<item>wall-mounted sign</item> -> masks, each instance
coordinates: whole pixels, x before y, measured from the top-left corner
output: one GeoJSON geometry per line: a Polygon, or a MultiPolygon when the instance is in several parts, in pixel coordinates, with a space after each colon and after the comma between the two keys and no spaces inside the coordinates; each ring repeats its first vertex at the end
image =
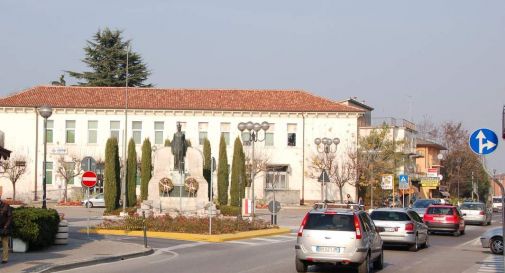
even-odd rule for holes
{"type": "Polygon", "coordinates": [[[438,177],[421,177],[420,179],[420,183],[422,186],[423,187],[437,187],[440,185],[440,181],[438,177]]]}
{"type": "Polygon", "coordinates": [[[63,147],[55,147],[53,148],[52,148],[50,152],[51,154],[60,155],[66,155],[67,153],[67,149],[63,147]]]}

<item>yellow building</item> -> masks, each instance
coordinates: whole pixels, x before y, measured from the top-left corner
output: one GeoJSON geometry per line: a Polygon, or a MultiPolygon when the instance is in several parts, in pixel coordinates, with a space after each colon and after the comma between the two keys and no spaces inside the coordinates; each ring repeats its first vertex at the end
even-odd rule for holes
{"type": "Polygon", "coordinates": [[[416,159],[416,172],[417,176],[413,184],[415,186],[419,189],[419,198],[448,197],[448,194],[440,184],[441,179],[444,179],[440,176],[440,168],[442,168],[441,162],[442,156],[440,152],[447,149],[447,148],[437,143],[427,140],[417,139],[416,151],[419,156],[416,159]]]}

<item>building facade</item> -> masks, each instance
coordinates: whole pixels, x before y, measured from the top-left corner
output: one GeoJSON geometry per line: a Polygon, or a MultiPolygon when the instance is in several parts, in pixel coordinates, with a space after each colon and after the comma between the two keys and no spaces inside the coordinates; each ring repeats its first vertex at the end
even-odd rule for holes
{"type": "MultiPolygon", "coordinates": [[[[310,172],[311,157],[318,152],[313,142],[316,137],[337,137],[341,140],[337,153],[345,151],[350,147],[356,147],[358,119],[364,114],[360,109],[313,95],[303,91],[259,90],[199,90],[177,89],[92,87],[38,86],[0,99],[0,128],[4,133],[5,146],[13,151],[11,157],[26,161],[27,171],[16,184],[16,195],[18,199],[32,200],[41,197],[43,173],[44,135],[44,120],[36,110],[43,105],[50,105],[54,111],[47,121],[47,162],[46,169],[48,198],[59,199],[65,182],[57,170],[64,164],[68,164],[73,160],[90,156],[99,162],[103,161],[106,141],[110,137],[116,137],[119,143],[120,157],[123,157],[126,131],[126,139],[134,138],[140,161],[142,140],[149,138],[153,146],[162,147],[166,138],[171,139],[176,130],[176,123],[181,121],[182,127],[193,148],[202,150],[203,139],[208,138],[211,144],[212,154],[218,161],[219,136],[224,135],[227,143],[228,163],[232,162],[234,139],[242,136],[236,126],[241,122],[267,122],[271,125],[268,131],[259,135],[261,142],[255,143],[255,159],[264,161],[266,169],[255,177],[255,194],[258,199],[266,198],[272,189],[267,186],[270,179],[274,180],[277,197],[283,203],[298,204],[300,200],[320,200],[320,184],[310,172]]],[[[0,174],[0,181],[6,196],[10,196],[12,188],[9,181],[0,174]]],[[[79,175],[68,185],[77,195],[81,190],[79,175]]],[[[252,146],[243,138],[245,154],[250,155],[252,146]]],[[[355,197],[355,188],[349,185],[344,191],[355,197]]],[[[336,199],[336,190],[329,185],[330,199],[336,199]]]]}

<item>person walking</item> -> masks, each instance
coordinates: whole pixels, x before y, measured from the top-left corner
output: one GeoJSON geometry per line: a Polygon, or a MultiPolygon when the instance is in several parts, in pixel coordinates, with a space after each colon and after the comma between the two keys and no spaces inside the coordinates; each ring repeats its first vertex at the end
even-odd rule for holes
{"type": "Polygon", "coordinates": [[[3,251],[2,252],[2,259],[1,263],[4,264],[8,262],[9,250],[9,237],[11,234],[12,214],[12,210],[11,206],[3,201],[0,195],[0,236],[1,238],[3,251]]]}

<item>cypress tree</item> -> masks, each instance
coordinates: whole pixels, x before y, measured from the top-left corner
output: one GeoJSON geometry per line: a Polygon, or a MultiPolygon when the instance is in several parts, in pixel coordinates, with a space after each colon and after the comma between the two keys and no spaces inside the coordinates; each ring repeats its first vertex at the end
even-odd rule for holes
{"type": "Polygon", "coordinates": [[[165,139],[164,146],[166,147],[170,147],[171,146],[171,142],[170,139],[166,138],[168,139],[165,139]]]}
{"type": "Polygon", "coordinates": [[[147,200],[148,194],[148,184],[151,178],[152,161],[151,154],[152,153],[150,139],[146,138],[143,143],[142,147],[141,170],[141,200],[147,200]]]}
{"type": "Polygon", "coordinates": [[[238,206],[240,203],[240,197],[239,195],[242,191],[241,187],[245,180],[242,176],[242,167],[243,169],[241,149],[242,144],[239,138],[237,137],[234,143],[234,150],[232,162],[231,178],[230,193],[230,206],[238,206]]]}
{"type": "Polygon", "coordinates": [[[210,202],[212,188],[211,190],[211,177],[212,173],[211,168],[211,150],[210,141],[206,138],[205,137],[203,148],[204,163],[203,166],[203,175],[208,184],[208,198],[210,202]]]}
{"type": "Polygon", "coordinates": [[[133,138],[131,138],[128,144],[128,148],[127,167],[126,171],[127,183],[126,192],[127,200],[126,207],[132,207],[136,205],[136,188],[137,166],[137,159],[135,145],[133,138]]]}
{"type": "Polygon", "coordinates": [[[118,165],[115,157],[118,152],[118,146],[116,138],[112,137],[107,140],[105,152],[105,159],[104,188],[104,192],[106,211],[110,212],[114,210],[118,207],[118,202],[117,181],[119,180],[119,176],[117,176],[117,169],[119,169],[119,165],[118,165]]]}
{"type": "Polygon", "coordinates": [[[229,171],[227,155],[226,148],[226,143],[223,135],[221,135],[220,141],[219,152],[218,175],[218,201],[220,205],[228,205],[228,197],[229,175],[229,171]]]}
{"type": "Polygon", "coordinates": [[[115,201],[117,209],[119,206],[119,202],[122,197],[121,196],[121,165],[119,155],[119,150],[118,141],[119,140],[115,139],[114,148],[114,154],[113,154],[115,165],[115,169],[114,169],[116,181],[115,187],[116,189],[116,199],[115,201]]]}

